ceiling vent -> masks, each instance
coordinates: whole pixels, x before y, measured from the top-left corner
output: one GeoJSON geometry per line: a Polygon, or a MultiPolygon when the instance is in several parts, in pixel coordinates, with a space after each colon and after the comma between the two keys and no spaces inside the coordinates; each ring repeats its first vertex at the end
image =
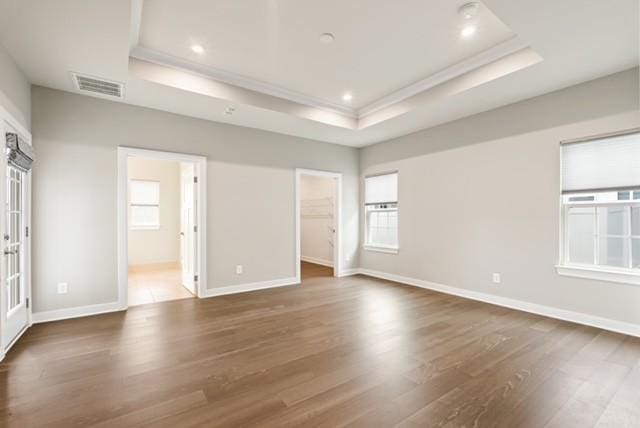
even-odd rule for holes
{"type": "Polygon", "coordinates": [[[71,72],[75,87],[80,91],[85,92],[89,92],[95,95],[112,98],[124,99],[124,83],[115,81],[107,80],[102,78],[71,72]]]}

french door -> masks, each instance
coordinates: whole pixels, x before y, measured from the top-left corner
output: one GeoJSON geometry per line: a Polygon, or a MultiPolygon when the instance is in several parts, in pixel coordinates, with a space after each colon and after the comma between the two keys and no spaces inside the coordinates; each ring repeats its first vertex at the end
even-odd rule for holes
{"type": "Polygon", "coordinates": [[[194,163],[181,163],[181,245],[182,283],[192,294],[197,295],[196,284],[196,252],[197,232],[195,220],[196,206],[196,198],[195,167],[194,163]]]}
{"type": "Polygon", "coordinates": [[[5,220],[3,254],[3,285],[5,289],[5,298],[3,302],[2,342],[3,348],[7,348],[28,325],[29,319],[29,298],[26,273],[26,246],[28,234],[27,221],[27,200],[28,174],[12,165],[5,163],[6,179],[4,216],[5,220]]]}

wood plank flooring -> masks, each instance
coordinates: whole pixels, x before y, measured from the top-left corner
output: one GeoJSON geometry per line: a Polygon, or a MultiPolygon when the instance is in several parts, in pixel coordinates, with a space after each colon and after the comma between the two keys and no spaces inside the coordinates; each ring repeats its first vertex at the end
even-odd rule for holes
{"type": "Polygon", "coordinates": [[[174,427],[207,426],[242,427],[320,426],[383,427],[640,427],[640,339],[362,276],[333,279],[328,268],[304,264],[302,285],[206,299],[186,299],[132,307],[126,312],[34,325],[0,364],[0,425],[9,427],[140,426],[174,427]]]}

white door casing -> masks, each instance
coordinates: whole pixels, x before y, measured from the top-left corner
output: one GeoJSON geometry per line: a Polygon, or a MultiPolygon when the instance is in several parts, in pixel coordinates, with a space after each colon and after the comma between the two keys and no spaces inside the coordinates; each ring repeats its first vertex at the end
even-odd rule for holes
{"type": "Polygon", "coordinates": [[[193,163],[181,163],[180,167],[181,175],[181,251],[182,285],[195,295],[195,288],[194,279],[196,272],[195,266],[196,258],[196,237],[195,210],[196,197],[194,177],[195,176],[193,163]]]}

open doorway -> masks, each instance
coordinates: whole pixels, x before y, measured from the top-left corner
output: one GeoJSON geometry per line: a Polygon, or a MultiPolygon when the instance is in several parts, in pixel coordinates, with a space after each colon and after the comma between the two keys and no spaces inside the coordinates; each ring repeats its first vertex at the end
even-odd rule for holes
{"type": "Polygon", "coordinates": [[[203,281],[204,266],[202,259],[205,250],[202,236],[205,228],[200,226],[204,213],[204,184],[199,182],[204,173],[206,163],[203,158],[193,156],[128,148],[119,148],[119,300],[123,307],[196,297],[200,295],[200,286],[203,281]]]}
{"type": "Polygon", "coordinates": [[[297,272],[299,279],[306,279],[319,277],[338,276],[339,272],[339,209],[341,178],[341,174],[321,171],[299,169],[296,174],[297,190],[298,257],[297,264],[297,272]]]}

